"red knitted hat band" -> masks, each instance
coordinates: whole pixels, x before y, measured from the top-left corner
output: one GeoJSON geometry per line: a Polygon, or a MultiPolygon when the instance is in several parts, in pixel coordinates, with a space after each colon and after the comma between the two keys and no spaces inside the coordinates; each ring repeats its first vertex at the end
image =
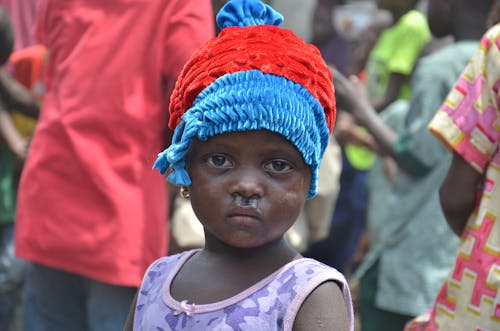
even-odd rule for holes
{"type": "Polygon", "coordinates": [[[257,25],[259,26],[235,27],[227,27],[220,33],[218,37],[211,40],[195,53],[185,66],[178,80],[171,98],[169,128],[175,129],[182,115],[189,109],[200,92],[217,79],[226,74],[257,69],[264,73],[278,75],[300,84],[310,92],[319,102],[323,108],[327,124],[331,133],[335,120],[335,102],[332,76],[320,54],[318,49],[312,45],[306,43],[289,30],[270,25],[257,25]]]}

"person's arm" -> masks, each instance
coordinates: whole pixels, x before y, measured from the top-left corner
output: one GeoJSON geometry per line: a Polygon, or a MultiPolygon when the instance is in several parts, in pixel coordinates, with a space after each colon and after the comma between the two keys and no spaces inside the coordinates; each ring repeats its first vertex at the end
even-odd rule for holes
{"type": "Polygon", "coordinates": [[[359,124],[367,129],[378,145],[380,155],[388,155],[392,157],[397,161],[396,154],[394,148],[397,138],[397,134],[389,126],[384,123],[370,103],[366,90],[362,84],[352,75],[350,80],[344,76],[336,69],[330,68],[334,77],[335,93],[338,107],[350,112],[355,118],[359,124]]]}
{"type": "Polygon", "coordinates": [[[2,69],[0,69],[0,98],[3,98],[7,111],[15,110],[33,118],[37,119],[39,115],[39,106],[36,101],[28,90],[2,69]]]}
{"type": "Polygon", "coordinates": [[[397,73],[391,73],[389,77],[388,83],[387,87],[386,92],[382,99],[374,103],[373,107],[378,113],[382,111],[393,102],[397,99],[400,91],[404,83],[408,79],[408,75],[397,73]]]}
{"type": "Polygon", "coordinates": [[[429,89],[426,81],[434,79],[428,76],[428,71],[419,71],[419,76],[420,84],[412,84],[412,98],[409,102],[409,108],[404,121],[410,121],[411,127],[407,127],[399,134],[383,121],[381,116],[371,106],[364,87],[354,76],[350,80],[331,67],[333,73],[338,107],[348,110],[363,127],[367,129],[378,145],[379,149],[378,155],[387,156],[393,159],[399,168],[412,177],[418,178],[426,175],[435,163],[440,162],[443,151],[441,146],[429,132],[427,126],[435,111],[440,105],[446,94],[443,95],[442,86],[436,83],[435,88],[429,89]],[[424,80],[421,76],[426,76],[424,80]]]}
{"type": "Polygon", "coordinates": [[[2,108],[0,103],[0,139],[4,141],[9,149],[20,159],[24,160],[26,156],[28,147],[28,140],[21,136],[17,130],[13,122],[10,114],[2,108]]]}
{"type": "Polygon", "coordinates": [[[135,308],[136,310],[138,292],[137,292],[133,300],[126,323],[125,323],[123,331],[133,331],[134,320],[135,314],[135,308]]]}
{"type": "Polygon", "coordinates": [[[296,317],[293,328],[294,331],[318,331],[331,330],[340,331],[349,330],[349,320],[347,310],[341,289],[337,283],[333,281],[327,281],[318,286],[306,299],[299,310],[296,317]]]}
{"type": "Polygon", "coordinates": [[[448,223],[451,229],[459,236],[462,234],[468,219],[475,207],[477,199],[477,189],[483,180],[483,175],[476,170],[458,154],[454,153],[451,165],[439,191],[441,207],[448,223]]]}
{"type": "Polygon", "coordinates": [[[373,151],[378,154],[380,153],[379,148],[373,137],[358,125],[352,115],[344,111],[338,110],[337,115],[334,132],[333,133],[339,144],[342,146],[349,144],[365,147],[373,151]]]}

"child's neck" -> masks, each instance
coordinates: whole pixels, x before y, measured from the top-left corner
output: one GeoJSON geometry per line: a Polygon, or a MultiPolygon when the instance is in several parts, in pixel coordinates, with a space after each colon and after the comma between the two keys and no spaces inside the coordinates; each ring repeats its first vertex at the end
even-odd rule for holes
{"type": "Polygon", "coordinates": [[[284,239],[254,249],[239,249],[214,243],[206,237],[206,247],[188,260],[182,267],[173,281],[171,288],[171,294],[177,300],[186,300],[200,304],[204,304],[216,302],[232,297],[250,287],[300,256],[295,250],[288,245],[284,239]],[[210,287],[201,291],[192,284],[209,283],[210,287]]]}
{"type": "Polygon", "coordinates": [[[233,260],[239,263],[247,263],[254,260],[258,260],[261,261],[269,259],[278,263],[286,263],[298,257],[300,255],[283,239],[282,239],[254,248],[239,248],[226,245],[217,240],[211,240],[207,236],[205,246],[201,253],[203,256],[229,261],[233,260]]]}

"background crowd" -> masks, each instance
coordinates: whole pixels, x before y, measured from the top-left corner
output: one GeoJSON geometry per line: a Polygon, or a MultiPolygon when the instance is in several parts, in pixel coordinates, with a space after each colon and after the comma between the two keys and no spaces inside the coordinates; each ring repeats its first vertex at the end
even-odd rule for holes
{"type": "MultiPolygon", "coordinates": [[[[336,268],[348,278],[353,294],[358,330],[472,330],[481,325],[486,331],[500,329],[500,252],[499,197],[500,83],[500,0],[435,0],[269,0],[273,7],[285,15],[284,25],[318,47],[333,73],[337,97],[337,122],[320,168],[318,195],[307,202],[295,225],[287,232],[288,242],[304,255],[336,268]]],[[[186,199],[150,169],[158,152],[170,143],[167,104],[176,79],[184,63],[198,47],[218,33],[213,17],[226,1],[206,0],[130,1],[0,0],[0,330],[57,330],[57,325],[71,325],[71,330],[121,330],[137,287],[148,265],[158,257],[204,246],[203,231],[186,199]]]]}

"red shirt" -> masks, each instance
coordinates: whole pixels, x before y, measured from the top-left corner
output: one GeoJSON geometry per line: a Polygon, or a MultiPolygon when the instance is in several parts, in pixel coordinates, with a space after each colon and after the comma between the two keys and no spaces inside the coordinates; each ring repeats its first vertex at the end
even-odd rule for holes
{"type": "Polygon", "coordinates": [[[28,260],[117,285],[138,286],[145,270],[154,260],[167,253],[167,203],[165,179],[151,169],[158,152],[164,149],[168,114],[166,105],[176,77],[191,54],[214,34],[212,8],[209,0],[42,0],[39,7],[37,33],[50,52],[45,82],[47,90],[41,115],[34,136],[19,188],[16,234],[16,249],[19,256],[28,260]]]}

